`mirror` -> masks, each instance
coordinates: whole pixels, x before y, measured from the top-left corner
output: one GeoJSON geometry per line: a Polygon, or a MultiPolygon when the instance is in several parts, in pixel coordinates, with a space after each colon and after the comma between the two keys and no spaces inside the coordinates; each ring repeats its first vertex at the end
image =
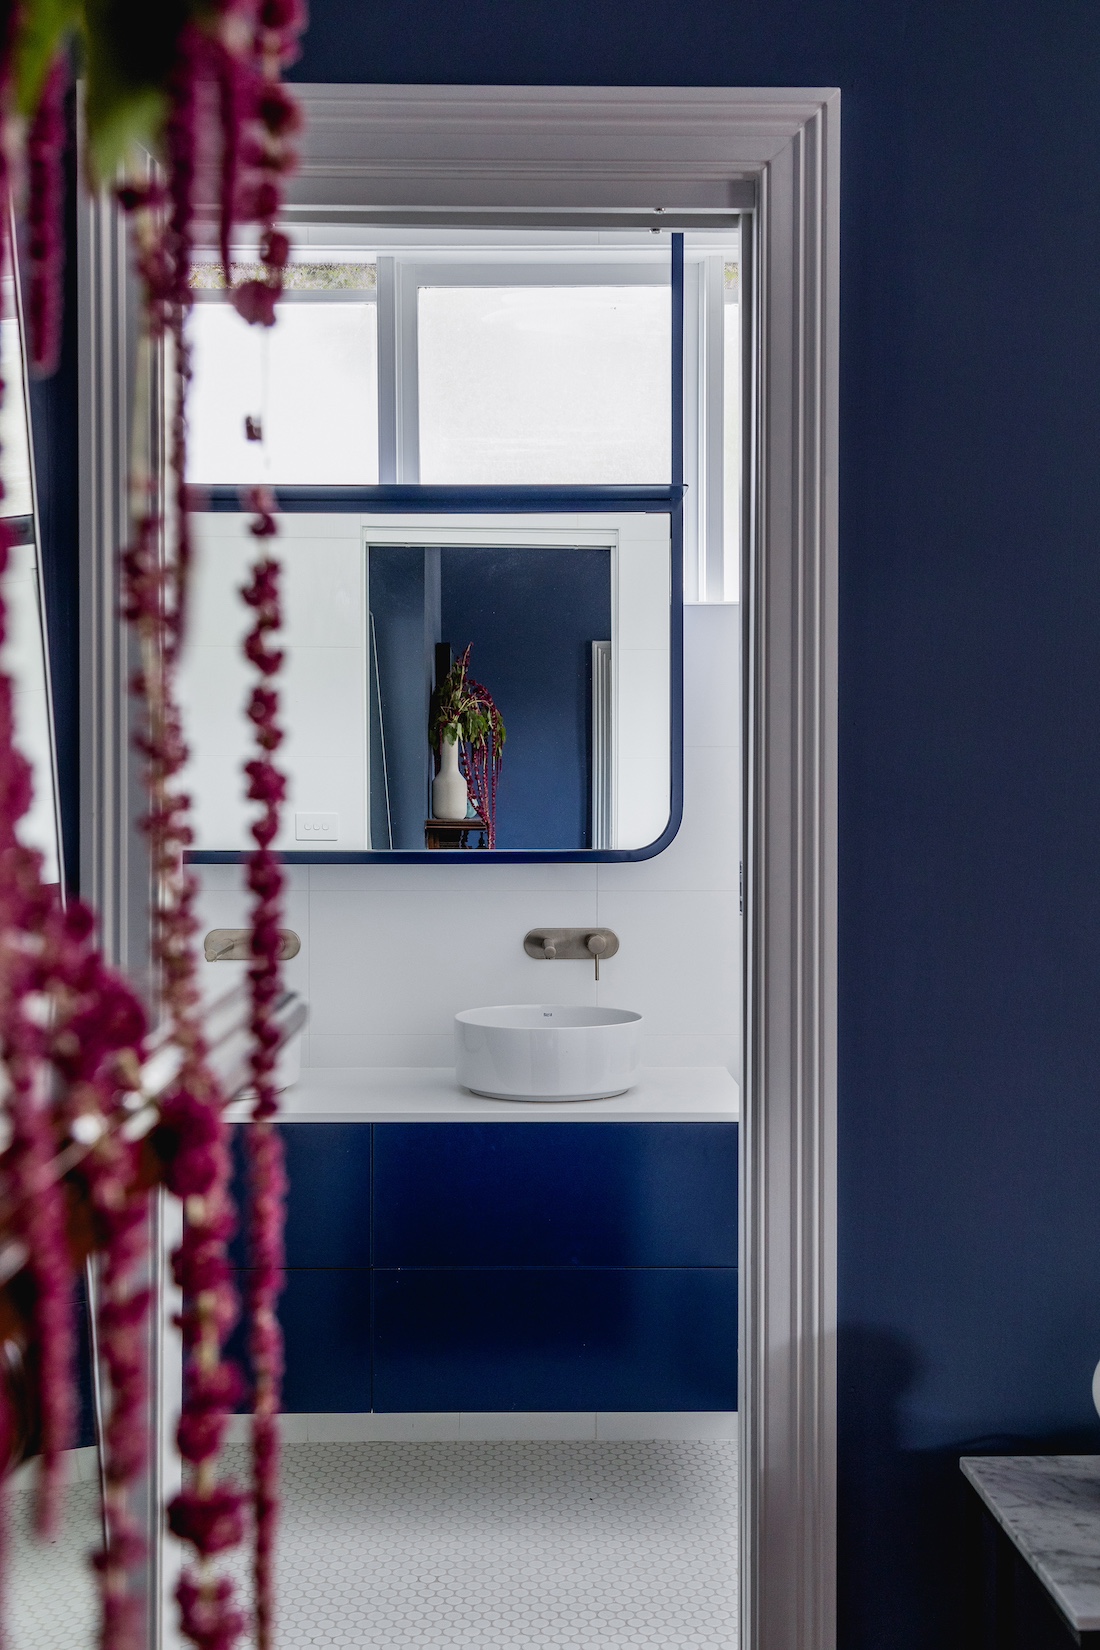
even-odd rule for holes
{"type": "Polygon", "coordinates": [[[200,250],[193,266],[194,432],[187,479],[207,495],[208,510],[196,519],[196,590],[181,691],[192,745],[197,860],[229,860],[252,847],[238,768],[252,746],[241,708],[251,684],[237,651],[245,621],[238,596],[252,548],[238,502],[241,484],[262,480],[276,489],[283,512],[279,552],[286,566],[285,764],[292,787],[278,848],[291,858],[644,856],[663,848],[677,827],[680,789],[680,614],[685,532],[695,588],[702,541],[717,542],[723,529],[724,241],[686,250],[683,235],[633,228],[315,224],[291,266],[276,328],[248,330],[226,303],[218,258],[200,250]]]}
{"type": "MultiPolygon", "coordinates": [[[[278,548],[285,567],[283,717],[288,736],[280,754],[291,784],[279,849],[314,859],[381,854],[491,853],[560,854],[645,851],[669,828],[673,793],[672,519],[664,512],[381,514],[349,510],[282,516],[278,548]],[[464,713],[453,713],[470,681],[486,694],[464,713]],[[478,741],[481,713],[499,733],[478,741]]],[[[249,619],[237,595],[256,549],[243,514],[213,511],[196,517],[194,595],[180,690],[193,749],[190,784],[195,803],[196,857],[233,855],[251,847],[239,767],[252,748],[243,707],[251,680],[239,647],[249,619]]]]}
{"type": "Polygon", "coordinates": [[[9,266],[0,277],[0,371],[6,390],[0,410],[0,469],[5,487],[0,509],[13,539],[1,588],[7,612],[6,639],[0,653],[0,664],[13,680],[16,742],[32,767],[33,803],[17,828],[20,841],[42,853],[44,881],[61,882],[60,827],[44,610],[39,549],[19,287],[9,266]]]}

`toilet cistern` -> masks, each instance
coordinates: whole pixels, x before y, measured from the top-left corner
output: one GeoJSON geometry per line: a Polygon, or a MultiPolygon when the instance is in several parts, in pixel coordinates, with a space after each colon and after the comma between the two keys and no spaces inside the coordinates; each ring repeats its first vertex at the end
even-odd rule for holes
{"type": "Polygon", "coordinates": [[[619,938],[612,930],[605,928],[545,928],[529,931],[524,938],[524,949],[529,956],[541,960],[595,960],[595,979],[599,980],[600,961],[614,956],[619,951],[619,938]]]}

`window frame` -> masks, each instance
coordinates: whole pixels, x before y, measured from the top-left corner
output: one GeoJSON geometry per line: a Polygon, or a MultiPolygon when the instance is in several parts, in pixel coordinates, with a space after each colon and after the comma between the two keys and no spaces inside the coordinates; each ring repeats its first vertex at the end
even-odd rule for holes
{"type": "MultiPolygon", "coordinates": [[[[570,260],[507,262],[489,258],[455,260],[451,257],[395,256],[380,253],[377,263],[380,298],[379,337],[385,332],[395,341],[393,350],[379,348],[379,479],[403,486],[420,484],[419,361],[419,289],[430,286],[493,288],[525,286],[552,287],[652,286],[671,291],[671,258],[662,266],[655,262],[593,264],[570,260]]],[[[667,484],[673,479],[670,475],[639,478],[636,484],[667,484]]]]}
{"type": "MultiPolygon", "coordinates": [[[[281,303],[375,304],[377,316],[377,484],[415,486],[420,480],[418,291],[423,286],[670,286],[670,260],[637,245],[615,249],[615,260],[593,262],[593,246],[562,244],[558,249],[509,244],[494,249],[457,242],[450,247],[381,247],[373,258],[375,285],[356,288],[287,290],[281,303]]],[[[687,484],[684,521],[684,598],[687,602],[736,600],[738,590],[739,541],[730,555],[726,532],[724,486],[724,331],[729,310],[722,274],[730,253],[687,245],[684,257],[684,388],[683,411],[684,473],[687,484]]],[[[226,302],[222,290],[201,288],[193,293],[197,305],[226,302]]],[[[230,477],[197,478],[198,486],[229,486],[230,477]]],[[[332,485],[362,486],[363,481],[332,485]]]]}

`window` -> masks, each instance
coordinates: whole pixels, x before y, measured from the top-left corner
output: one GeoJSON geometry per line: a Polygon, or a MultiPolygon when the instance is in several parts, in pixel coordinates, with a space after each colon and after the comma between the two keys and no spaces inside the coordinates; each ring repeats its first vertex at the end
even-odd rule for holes
{"type": "Polygon", "coordinates": [[[190,411],[189,479],[198,484],[248,483],[266,480],[319,485],[370,485],[378,481],[377,354],[377,314],[374,265],[337,262],[303,267],[281,305],[279,324],[270,330],[246,325],[218,295],[222,272],[212,264],[201,264],[192,277],[199,294],[192,323],[193,387],[190,411]],[[245,439],[245,416],[262,419],[263,446],[245,439]]]}
{"type": "MultiPolygon", "coordinates": [[[[292,271],[276,329],[248,328],[220,297],[221,273],[212,261],[195,268],[193,431],[189,478],[208,487],[266,480],[276,485],[622,486],[670,483],[672,447],[670,237],[649,232],[425,231],[375,231],[370,247],[348,244],[368,232],[343,231],[343,244],[309,247],[292,271]],[[261,422],[264,445],[245,440],[245,416],[261,422]]],[[[736,600],[739,580],[741,381],[737,229],[691,232],[685,236],[685,598],[689,600],[736,600]]]]}
{"type": "Polygon", "coordinates": [[[468,271],[417,272],[417,383],[419,480],[426,483],[541,484],[636,484],[669,480],[671,443],[670,306],[666,268],[638,272],[643,279],[625,283],[632,271],[569,271],[569,281],[549,282],[550,271],[506,272],[484,267],[468,271]]]}
{"type": "Polygon", "coordinates": [[[59,832],[46,644],[38,560],[38,534],[35,512],[21,318],[14,281],[8,269],[0,279],[0,372],[9,389],[0,412],[0,452],[3,458],[4,490],[0,510],[10,540],[3,580],[3,598],[6,610],[5,633],[0,652],[0,663],[13,682],[12,706],[17,747],[31,765],[33,792],[31,806],[15,828],[20,841],[44,854],[43,875],[47,882],[60,881],[59,832]]]}

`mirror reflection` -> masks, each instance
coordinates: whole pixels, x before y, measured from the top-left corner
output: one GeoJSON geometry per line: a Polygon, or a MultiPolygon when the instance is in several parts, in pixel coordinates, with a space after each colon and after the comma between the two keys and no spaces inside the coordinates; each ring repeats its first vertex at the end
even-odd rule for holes
{"type": "MultiPolygon", "coordinates": [[[[284,764],[291,786],[279,847],[285,851],[468,852],[644,848],[664,832],[670,812],[670,522],[667,514],[389,516],[335,513],[283,516],[280,542],[285,591],[284,764]]],[[[238,778],[251,734],[242,710],[249,686],[239,640],[247,621],[236,595],[255,545],[240,514],[211,513],[196,517],[195,597],[181,687],[192,743],[198,851],[246,851],[249,815],[238,778]]]]}
{"type": "MultiPolygon", "coordinates": [[[[187,476],[200,486],[264,479],[283,484],[369,485],[375,483],[620,485],[669,481],[671,444],[671,302],[669,241],[649,234],[478,231],[372,232],[374,247],[335,246],[325,258],[314,248],[291,266],[277,326],[268,334],[244,325],[224,300],[224,278],[216,260],[200,258],[194,267],[192,438],[187,476]],[[264,449],[245,440],[245,418],[263,413],[264,449]]],[[[256,268],[241,262],[238,279],[256,268]]]]}
{"type": "Polygon", "coordinates": [[[3,483],[0,514],[8,529],[10,547],[1,589],[6,610],[5,640],[0,653],[0,666],[12,677],[16,744],[32,767],[33,803],[16,828],[20,841],[44,855],[43,877],[46,882],[60,882],[59,826],[45,628],[29,430],[27,387],[18,287],[8,266],[0,277],[0,374],[7,389],[0,407],[0,448],[3,483]]]}

